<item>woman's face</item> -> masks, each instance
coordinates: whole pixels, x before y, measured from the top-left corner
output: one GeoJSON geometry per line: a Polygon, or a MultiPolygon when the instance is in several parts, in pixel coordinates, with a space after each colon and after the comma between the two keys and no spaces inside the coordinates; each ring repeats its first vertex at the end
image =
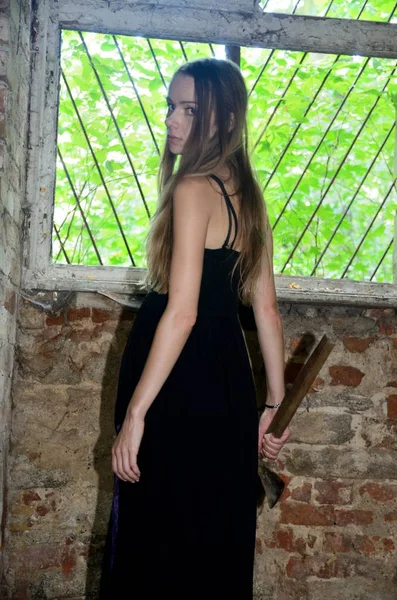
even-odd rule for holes
{"type": "Polygon", "coordinates": [[[197,105],[195,101],[195,96],[194,81],[193,77],[187,75],[177,74],[173,79],[168,91],[167,104],[168,102],[168,110],[165,122],[168,132],[167,140],[170,151],[175,154],[182,154],[184,145],[189,135],[197,105]]]}

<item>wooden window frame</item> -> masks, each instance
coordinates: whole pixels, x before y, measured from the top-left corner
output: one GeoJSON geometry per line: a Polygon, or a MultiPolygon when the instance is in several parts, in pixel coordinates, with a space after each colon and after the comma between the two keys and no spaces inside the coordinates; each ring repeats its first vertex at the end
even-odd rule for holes
{"type": "MultiPolygon", "coordinates": [[[[27,180],[27,194],[24,210],[24,241],[23,284],[24,290],[38,290],[108,291],[134,294],[144,273],[143,268],[66,265],[58,265],[51,262],[51,248],[56,161],[57,120],[59,96],[60,34],[62,28],[165,39],[179,39],[182,31],[184,40],[189,41],[313,52],[367,56],[397,59],[397,25],[377,22],[264,13],[255,3],[235,0],[235,6],[228,8],[229,2],[221,0],[214,11],[206,0],[200,9],[189,5],[189,1],[157,0],[156,4],[137,2],[101,2],[99,7],[93,7],[85,0],[44,0],[39,3],[33,29],[37,36],[32,42],[31,98],[29,121],[29,138],[27,180]]],[[[310,277],[276,276],[277,295],[280,301],[306,303],[390,307],[397,306],[397,285],[310,277]]]]}

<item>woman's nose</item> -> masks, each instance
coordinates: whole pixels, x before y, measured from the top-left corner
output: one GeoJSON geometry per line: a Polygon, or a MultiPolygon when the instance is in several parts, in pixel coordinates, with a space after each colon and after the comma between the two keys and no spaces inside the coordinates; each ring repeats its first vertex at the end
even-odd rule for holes
{"type": "Polygon", "coordinates": [[[172,126],[178,128],[179,126],[178,119],[176,118],[174,113],[172,113],[172,114],[165,118],[165,124],[167,127],[171,127],[172,126]]]}

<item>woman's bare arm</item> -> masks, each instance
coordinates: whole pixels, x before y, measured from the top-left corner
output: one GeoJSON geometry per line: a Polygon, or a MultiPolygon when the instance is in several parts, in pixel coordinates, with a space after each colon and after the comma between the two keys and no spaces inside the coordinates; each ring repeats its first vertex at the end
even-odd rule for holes
{"type": "MultiPolygon", "coordinates": [[[[267,385],[267,395],[266,402],[271,405],[280,403],[284,396],[284,348],[283,329],[278,309],[273,272],[273,249],[271,229],[267,228],[267,248],[257,291],[253,300],[253,308],[260,346],[265,365],[267,385]]],[[[259,421],[258,448],[258,453],[262,452],[265,457],[275,459],[290,435],[290,428],[285,430],[281,438],[277,438],[272,434],[265,434],[278,409],[266,408],[259,421]]]]}
{"type": "Polygon", "coordinates": [[[273,248],[271,230],[268,226],[267,241],[267,257],[264,261],[257,290],[252,303],[261,351],[264,360],[267,384],[267,403],[272,404],[281,402],[284,396],[284,348],[283,329],[278,309],[273,272],[273,248]]]}
{"type": "Polygon", "coordinates": [[[196,320],[203,265],[203,258],[206,236],[210,215],[210,206],[205,191],[206,179],[195,177],[184,180],[178,185],[173,198],[173,244],[167,306],[158,324],[149,354],[143,371],[128,407],[127,418],[137,416],[143,418],[163,385],[175,364],[190,334],[196,320]]]}

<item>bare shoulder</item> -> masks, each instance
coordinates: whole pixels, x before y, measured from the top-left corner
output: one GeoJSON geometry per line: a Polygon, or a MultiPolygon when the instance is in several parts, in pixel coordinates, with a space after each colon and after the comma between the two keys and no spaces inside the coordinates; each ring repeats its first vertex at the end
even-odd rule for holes
{"type": "Polygon", "coordinates": [[[177,203],[185,201],[194,203],[199,202],[201,209],[211,208],[211,196],[210,196],[212,188],[207,178],[203,176],[194,175],[184,177],[176,186],[174,194],[174,198],[177,203]]]}

